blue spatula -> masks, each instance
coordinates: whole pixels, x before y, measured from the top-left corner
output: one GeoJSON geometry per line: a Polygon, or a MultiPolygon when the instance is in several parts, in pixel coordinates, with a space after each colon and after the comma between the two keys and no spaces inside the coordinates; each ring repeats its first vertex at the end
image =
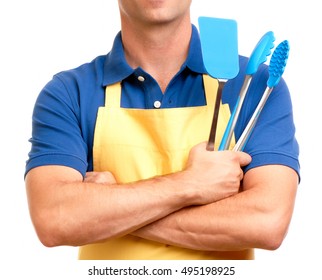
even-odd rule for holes
{"type": "MultiPolygon", "coordinates": [[[[239,71],[238,43],[237,28],[237,23],[235,20],[209,17],[199,17],[198,24],[199,22],[200,39],[204,65],[208,74],[212,77],[221,80],[225,80],[235,78],[239,71]]],[[[220,85],[216,98],[213,121],[207,146],[207,150],[213,151],[214,147],[216,132],[221,96],[221,87],[220,85]]]]}

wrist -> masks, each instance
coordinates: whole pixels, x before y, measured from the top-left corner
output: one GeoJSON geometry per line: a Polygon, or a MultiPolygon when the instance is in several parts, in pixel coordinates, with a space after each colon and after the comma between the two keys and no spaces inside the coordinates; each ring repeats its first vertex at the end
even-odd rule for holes
{"type": "Polygon", "coordinates": [[[170,192],[171,192],[171,196],[175,198],[179,202],[182,204],[182,207],[185,207],[193,205],[198,204],[199,196],[197,190],[198,188],[195,183],[191,178],[189,170],[184,170],[178,172],[163,176],[158,178],[158,180],[162,181],[162,185],[166,185],[170,192]]]}

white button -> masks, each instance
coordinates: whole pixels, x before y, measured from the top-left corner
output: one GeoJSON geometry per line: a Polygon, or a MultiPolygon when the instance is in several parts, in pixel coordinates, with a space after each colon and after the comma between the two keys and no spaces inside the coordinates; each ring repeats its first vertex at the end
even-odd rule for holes
{"type": "Polygon", "coordinates": [[[145,80],[146,79],[142,76],[138,76],[138,80],[141,82],[144,82],[145,80]]]}
{"type": "Polygon", "coordinates": [[[154,104],[155,109],[156,108],[160,108],[161,106],[161,102],[159,101],[155,101],[154,104]]]}

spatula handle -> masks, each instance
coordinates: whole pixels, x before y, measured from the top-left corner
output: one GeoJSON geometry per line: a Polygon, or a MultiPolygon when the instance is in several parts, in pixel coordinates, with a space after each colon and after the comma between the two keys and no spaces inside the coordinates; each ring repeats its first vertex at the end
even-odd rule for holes
{"type": "Polygon", "coordinates": [[[244,148],[253,130],[261,112],[267,100],[273,89],[273,88],[266,87],[266,89],[262,96],[262,97],[253,114],[242,134],[238,140],[236,144],[233,149],[235,151],[243,151],[244,148]]]}
{"type": "Polygon", "coordinates": [[[215,146],[215,142],[217,126],[219,113],[221,100],[223,87],[225,83],[226,82],[219,81],[219,86],[217,92],[215,104],[213,118],[210,133],[208,141],[206,148],[206,150],[210,151],[214,151],[215,146]]]}

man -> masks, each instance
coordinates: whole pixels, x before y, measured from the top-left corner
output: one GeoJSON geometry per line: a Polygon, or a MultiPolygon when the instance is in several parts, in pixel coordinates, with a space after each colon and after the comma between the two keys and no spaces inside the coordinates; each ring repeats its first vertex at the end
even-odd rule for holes
{"type": "MultiPolygon", "coordinates": [[[[190,22],[190,0],[163,1],[141,0],[119,0],[122,31],[116,38],[111,52],[75,69],[57,74],[45,87],[37,99],[33,119],[32,147],[26,169],[26,185],[31,217],[41,242],[47,246],[71,245],[80,247],[80,259],[253,259],[253,248],[274,249],[279,247],[284,238],[291,219],[298,182],[298,147],[295,139],[290,99],[286,84],[282,80],[274,91],[244,152],[222,151],[205,151],[214,105],[214,95],[217,91],[218,83],[206,75],[202,61],[199,38],[196,28],[190,22]]],[[[240,57],[240,75],[225,85],[222,103],[218,126],[218,139],[222,135],[227,119],[228,104],[233,108],[243,79],[247,58],[240,57]]],[[[240,135],[255,107],[266,85],[267,68],[262,66],[253,80],[250,97],[245,100],[245,107],[235,131],[236,138],[240,135]]]]}

